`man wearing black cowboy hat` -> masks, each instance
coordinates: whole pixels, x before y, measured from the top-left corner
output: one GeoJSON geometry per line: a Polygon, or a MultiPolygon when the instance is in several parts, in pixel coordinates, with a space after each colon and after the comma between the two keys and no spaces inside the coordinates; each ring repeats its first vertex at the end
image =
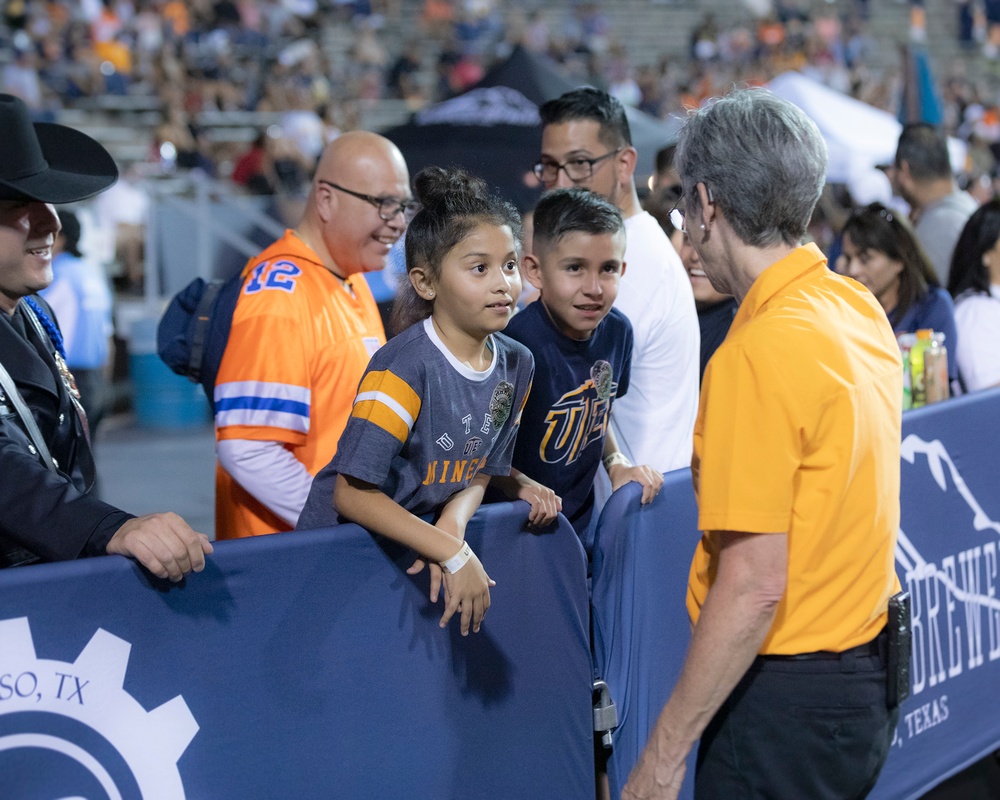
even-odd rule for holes
{"type": "Polygon", "coordinates": [[[0,567],[39,561],[53,561],[109,553],[133,557],[158,577],[179,581],[187,571],[200,571],[213,547],[205,536],[192,530],[179,516],[169,513],[135,517],[90,495],[95,475],[86,420],[72,376],[63,360],[61,335],[48,306],[34,295],[52,281],[52,247],[60,225],[52,204],[74,202],[96,195],[116,182],[118,171],[110,155],[94,139],[63,125],[30,122],[26,105],[16,97],[0,94],[0,269],[0,567]]]}

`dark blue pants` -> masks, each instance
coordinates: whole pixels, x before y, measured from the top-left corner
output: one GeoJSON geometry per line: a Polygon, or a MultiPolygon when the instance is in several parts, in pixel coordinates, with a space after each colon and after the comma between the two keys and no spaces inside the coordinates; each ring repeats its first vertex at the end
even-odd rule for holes
{"type": "Polygon", "coordinates": [[[706,729],[699,748],[695,780],[695,800],[742,800],[747,798],[782,800],[852,800],[865,797],[871,790],[886,759],[899,716],[898,708],[888,710],[886,700],[887,677],[884,640],[879,655],[849,652],[838,659],[827,653],[817,659],[758,657],[706,729]]]}

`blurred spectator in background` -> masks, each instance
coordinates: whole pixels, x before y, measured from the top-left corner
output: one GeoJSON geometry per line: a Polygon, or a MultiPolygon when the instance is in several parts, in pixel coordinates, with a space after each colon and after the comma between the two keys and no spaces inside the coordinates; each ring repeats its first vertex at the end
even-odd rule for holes
{"type": "Polygon", "coordinates": [[[976,391],[1000,384],[1000,199],[994,198],[974,213],[963,230],[955,247],[949,275],[948,289],[955,301],[955,318],[959,334],[957,352],[951,348],[952,357],[957,363],[962,383],[967,391],[976,391]]]}
{"type": "MultiPolygon", "coordinates": [[[[678,252],[691,285],[698,317],[701,339],[699,381],[703,376],[708,360],[725,338],[738,307],[734,298],[720,293],[714,289],[702,269],[698,255],[682,229],[682,218],[676,210],[682,197],[682,190],[678,180],[678,185],[660,185],[643,203],[644,209],[656,219],[678,252]]],[[[657,170],[661,165],[661,156],[668,150],[672,161],[674,146],[660,150],[657,156],[657,170]]]]}
{"type": "Polygon", "coordinates": [[[281,115],[282,138],[288,138],[300,154],[313,164],[319,157],[326,143],[324,122],[316,111],[308,94],[300,90],[290,101],[290,108],[281,115]]]}
{"type": "Polygon", "coordinates": [[[967,220],[977,208],[977,202],[966,192],[958,189],[951,167],[946,134],[925,122],[905,125],[899,137],[893,166],[890,171],[894,189],[911,206],[911,218],[915,225],[916,235],[930,260],[938,277],[938,283],[946,283],[952,254],[956,242],[967,220]]]}
{"type": "Polygon", "coordinates": [[[680,187],[680,181],[679,175],[673,165],[674,154],[676,150],[676,144],[671,144],[661,149],[656,153],[655,160],[655,171],[652,186],[654,190],[660,187],[680,187]]]}
{"type": "Polygon", "coordinates": [[[58,214],[62,227],[55,239],[52,264],[53,282],[40,293],[53,309],[59,322],[66,351],[66,363],[72,372],[80,394],[80,401],[86,413],[92,438],[104,414],[108,399],[110,344],[113,331],[112,314],[112,297],[107,276],[101,268],[80,251],[81,224],[75,213],[61,209],[58,214]]]}
{"type": "Polygon", "coordinates": [[[234,183],[246,189],[252,194],[271,194],[266,175],[265,165],[267,137],[267,131],[262,129],[258,131],[257,135],[248,149],[238,157],[230,177],[234,183]],[[267,190],[262,191],[265,186],[267,190]]]}
{"type": "Polygon", "coordinates": [[[450,0],[425,0],[421,17],[421,26],[427,35],[433,38],[440,39],[447,35],[454,17],[454,3],[450,0]]]}
{"type": "Polygon", "coordinates": [[[543,55],[548,53],[551,42],[551,30],[547,19],[540,9],[534,9],[528,13],[522,34],[521,43],[525,48],[534,53],[543,55]]]}
{"type": "Polygon", "coordinates": [[[835,265],[842,251],[842,234],[845,223],[855,208],[877,202],[905,216],[908,208],[901,199],[894,196],[890,180],[882,169],[859,166],[850,170],[845,184],[825,184],[809,225],[809,234],[827,256],[829,265],[835,265]]]}
{"type": "MultiPolygon", "coordinates": [[[[878,202],[853,211],[844,226],[841,255],[836,264],[836,271],[859,281],[873,293],[885,311],[896,335],[927,328],[946,334],[945,344],[952,352],[958,341],[953,302],[947,291],[942,288],[928,258],[907,221],[897,213],[878,202]]],[[[949,360],[949,377],[953,380],[958,377],[954,359],[949,360]]]]}
{"type": "Polygon", "coordinates": [[[310,177],[317,161],[303,153],[295,139],[287,135],[281,125],[273,125],[264,131],[260,131],[251,146],[238,158],[231,176],[233,182],[254,196],[270,196],[274,199],[269,212],[285,225],[293,225],[299,220],[304,212],[310,177]]]}
{"type": "Polygon", "coordinates": [[[386,81],[389,96],[400,99],[407,99],[420,93],[420,79],[419,74],[422,64],[422,49],[420,41],[411,39],[407,43],[403,50],[394,62],[388,73],[386,81]]]}
{"type": "Polygon", "coordinates": [[[717,43],[720,33],[713,13],[709,12],[704,15],[702,19],[692,30],[690,36],[689,57],[693,60],[710,61],[718,55],[718,48],[717,43]]]}
{"type": "Polygon", "coordinates": [[[360,24],[360,29],[352,47],[350,63],[358,87],[357,94],[361,99],[376,100],[380,98],[386,81],[386,72],[390,63],[390,55],[370,21],[360,24]]]}
{"type": "Polygon", "coordinates": [[[208,144],[198,129],[190,123],[186,111],[173,107],[165,112],[166,120],[156,130],[150,152],[150,162],[160,164],[164,172],[171,173],[177,168],[186,169],[199,169],[210,177],[215,175],[216,169],[208,150],[208,144]]]}
{"type": "Polygon", "coordinates": [[[133,165],[127,168],[116,183],[96,199],[96,206],[99,229],[112,237],[110,257],[122,266],[125,292],[140,295],[143,291],[145,238],[149,204],[149,197],[141,182],[139,166],[133,165]]]}
{"type": "Polygon", "coordinates": [[[717,291],[712,285],[702,268],[699,256],[686,235],[682,234],[682,242],[679,253],[690,281],[697,311],[701,337],[699,381],[703,378],[708,361],[725,339],[739,306],[735,298],[717,291]]]}
{"type": "Polygon", "coordinates": [[[683,238],[683,232],[674,225],[674,221],[671,217],[671,212],[676,208],[681,197],[681,190],[679,185],[661,185],[651,192],[642,203],[643,209],[654,218],[666,234],[674,248],[679,254],[683,238]]]}
{"type": "Polygon", "coordinates": [[[43,108],[43,90],[42,83],[39,77],[35,52],[30,47],[22,48],[15,47],[12,61],[3,66],[2,75],[2,85],[0,91],[19,97],[33,111],[37,112],[43,108]]]}
{"type": "Polygon", "coordinates": [[[301,217],[305,209],[305,202],[310,180],[316,161],[304,153],[294,139],[285,135],[279,127],[268,138],[268,157],[265,161],[267,178],[275,198],[275,215],[283,224],[292,225],[301,217]]]}

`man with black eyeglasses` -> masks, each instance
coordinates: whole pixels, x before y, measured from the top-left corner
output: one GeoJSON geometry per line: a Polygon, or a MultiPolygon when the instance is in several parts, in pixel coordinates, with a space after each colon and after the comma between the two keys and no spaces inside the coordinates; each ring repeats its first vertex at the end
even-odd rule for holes
{"type": "Polygon", "coordinates": [[[301,222],[244,267],[244,286],[234,313],[232,328],[215,387],[217,453],[216,538],[233,538],[292,530],[308,495],[314,474],[331,460],[350,413],[357,386],[372,354],[386,341],[379,311],[362,273],[384,269],[391,246],[400,238],[416,210],[404,157],[390,141],[376,134],[361,131],[344,134],[326,147],[317,166],[301,222]]]}
{"type": "Polygon", "coordinates": [[[699,383],[699,327],[692,293],[680,258],[655,219],[640,207],[633,178],[638,153],[632,145],[629,126],[623,105],[605,92],[585,86],[542,105],[539,111],[543,125],[541,155],[533,170],[546,189],[579,187],[591,190],[618,206],[625,219],[626,234],[625,271],[615,305],[628,317],[633,326],[634,346],[629,394],[616,400],[613,424],[620,448],[632,464],[650,464],[663,472],[690,466],[693,427],[697,410],[699,383]]]}

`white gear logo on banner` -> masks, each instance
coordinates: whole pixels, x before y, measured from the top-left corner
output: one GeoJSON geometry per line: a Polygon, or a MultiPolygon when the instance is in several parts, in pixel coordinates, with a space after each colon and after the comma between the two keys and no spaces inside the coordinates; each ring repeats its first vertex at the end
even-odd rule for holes
{"type": "Polygon", "coordinates": [[[34,725],[26,711],[68,717],[95,731],[117,751],[131,774],[125,784],[135,783],[142,798],[185,798],[177,763],[199,728],[183,697],[179,695],[148,713],[123,687],[132,644],[99,628],[73,663],[37,658],[27,617],[0,620],[0,759],[16,750],[50,751],[72,760],[86,770],[112,800],[133,796],[135,786],[119,785],[112,773],[121,771],[105,764],[85,747],[44,724],[34,725]],[[17,713],[18,719],[4,716],[17,713]]]}

